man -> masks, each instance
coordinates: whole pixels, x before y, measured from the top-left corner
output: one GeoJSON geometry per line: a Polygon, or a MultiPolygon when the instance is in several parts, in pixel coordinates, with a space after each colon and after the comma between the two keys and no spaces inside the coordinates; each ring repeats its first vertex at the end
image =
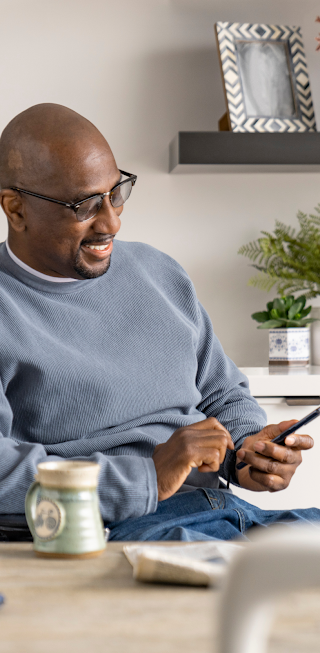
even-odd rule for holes
{"type": "Polygon", "coordinates": [[[219,475],[253,491],[285,489],[301,460],[301,450],[313,447],[310,436],[290,435],[282,448],[269,442],[293,422],[265,427],[265,415],[249,392],[246,378],[226,356],[214,334],[208,316],[198,302],[191,281],[179,265],[168,256],[144,244],[113,241],[120,228],[120,216],[136,178],[128,173],[121,173],[105,138],[90,122],[69,109],[53,104],[39,104],[21,113],[8,124],[0,139],[0,168],[1,204],[8,220],[8,242],[0,244],[0,514],[19,514],[24,512],[24,498],[40,461],[68,458],[96,460],[101,465],[99,490],[103,520],[110,526],[112,539],[228,539],[244,533],[251,525],[283,519],[319,519],[317,509],[287,513],[263,513],[219,487],[219,475]],[[237,473],[234,462],[246,461],[247,466],[237,473]]]}

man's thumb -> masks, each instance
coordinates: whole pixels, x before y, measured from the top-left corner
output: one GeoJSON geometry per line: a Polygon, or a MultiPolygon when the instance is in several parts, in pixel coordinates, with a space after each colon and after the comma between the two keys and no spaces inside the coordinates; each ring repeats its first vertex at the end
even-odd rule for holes
{"type": "Polygon", "coordinates": [[[277,424],[271,424],[265,427],[262,432],[271,440],[283,433],[284,431],[299,421],[297,420],[286,420],[288,421],[283,421],[277,424]]]}

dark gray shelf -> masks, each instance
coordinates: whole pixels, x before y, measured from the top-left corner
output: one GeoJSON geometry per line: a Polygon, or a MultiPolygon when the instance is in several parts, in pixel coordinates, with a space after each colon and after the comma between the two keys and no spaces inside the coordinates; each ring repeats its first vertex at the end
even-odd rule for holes
{"type": "Polygon", "coordinates": [[[239,172],[320,172],[320,132],[290,133],[243,133],[221,132],[179,132],[170,144],[170,158],[169,171],[174,173],[239,172]]]}

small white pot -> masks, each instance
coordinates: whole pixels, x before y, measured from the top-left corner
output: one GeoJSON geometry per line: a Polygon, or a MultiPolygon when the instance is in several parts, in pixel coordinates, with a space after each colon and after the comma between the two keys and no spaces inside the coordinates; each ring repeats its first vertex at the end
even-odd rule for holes
{"type": "Polygon", "coordinates": [[[311,318],[315,318],[319,321],[312,323],[311,328],[312,353],[312,365],[320,365],[320,307],[312,307],[311,318]]]}
{"type": "Polygon", "coordinates": [[[288,364],[301,365],[308,365],[310,358],[310,331],[309,327],[294,327],[290,328],[281,328],[269,329],[269,365],[276,364],[284,365],[288,364]]]}

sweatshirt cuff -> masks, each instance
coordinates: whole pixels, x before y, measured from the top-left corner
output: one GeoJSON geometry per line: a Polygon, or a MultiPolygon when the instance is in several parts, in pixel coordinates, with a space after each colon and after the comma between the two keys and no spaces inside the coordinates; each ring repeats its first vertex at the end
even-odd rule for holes
{"type": "Polygon", "coordinates": [[[155,466],[154,462],[152,458],[142,458],[145,464],[146,473],[147,481],[147,491],[146,496],[147,498],[146,503],[145,514],[148,514],[156,512],[158,505],[158,494],[157,475],[155,466]]]}

